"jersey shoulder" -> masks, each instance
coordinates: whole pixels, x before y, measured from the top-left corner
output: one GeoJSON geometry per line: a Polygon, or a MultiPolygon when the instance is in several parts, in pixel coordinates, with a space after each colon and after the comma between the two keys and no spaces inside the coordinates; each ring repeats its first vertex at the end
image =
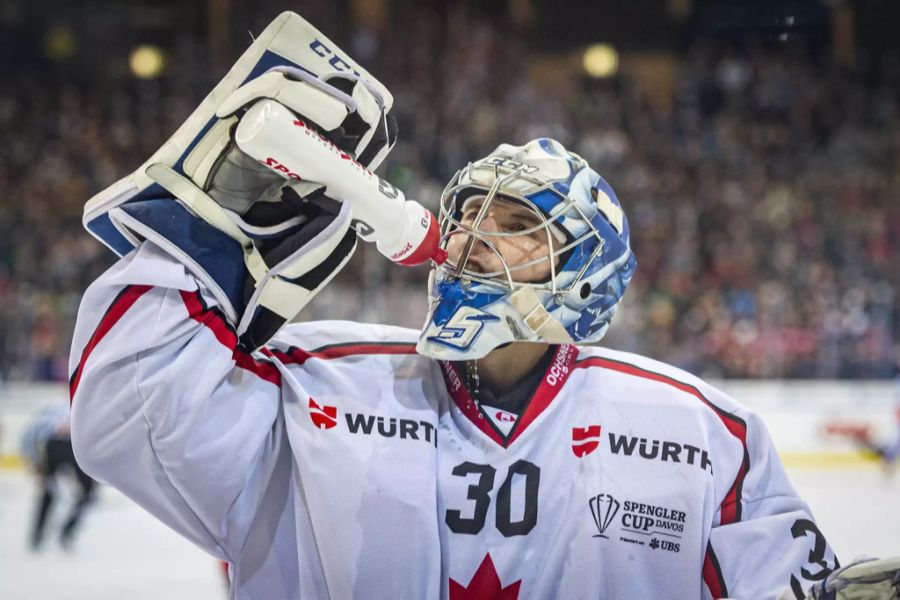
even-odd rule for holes
{"type": "Polygon", "coordinates": [[[267,346],[268,356],[284,365],[310,393],[336,393],[340,390],[355,397],[377,401],[379,396],[361,392],[361,388],[391,381],[417,379],[433,379],[438,371],[430,359],[415,352],[419,331],[401,327],[345,321],[327,320],[291,324],[283,328],[267,346]]]}
{"type": "Polygon", "coordinates": [[[743,413],[747,411],[746,407],[717,387],[689,372],[664,362],[641,355],[598,346],[581,347],[576,365],[590,364],[608,372],[612,371],[624,375],[624,380],[637,387],[648,385],[661,384],[670,390],[676,395],[686,394],[699,399],[713,408],[731,413],[743,413]]]}
{"type": "Polygon", "coordinates": [[[309,352],[319,352],[330,348],[342,346],[383,346],[412,347],[413,353],[419,332],[413,329],[387,325],[334,320],[324,320],[296,323],[292,323],[282,328],[269,344],[280,349],[287,347],[299,348],[309,352]]]}

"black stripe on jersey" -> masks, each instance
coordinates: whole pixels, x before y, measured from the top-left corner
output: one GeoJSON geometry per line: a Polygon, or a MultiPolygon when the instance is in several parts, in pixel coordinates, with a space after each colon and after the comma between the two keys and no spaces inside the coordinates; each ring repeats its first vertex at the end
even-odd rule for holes
{"type": "Polygon", "coordinates": [[[576,361],[575,366],[577,367],[580,363],[588,362],[592,359],[598,358],[608,362],[616,363],[666,379],[691,389],[699,396],[720,416],[737,423],[746,428],[746,422],[741,418],[719,407],[708,399],[696,386],[676,379],[670,376],[638,366],[634,364],[602,356],[592,356],[576,361]]]}
{"type": "Polygon", "coordinates": [[[706,551],[714,571],[720,590],[722,597],[728,597],[727,586],[724,579],[719,562],[710,542],[708,541],[706,551]]]}
{"type": "Polygon", "coordinates": [[[269,349],[283,364],[303,364],[310,359],[322,359],[327,360],[343,358],[351,356],[392,354],[393,355],[415,355],[415,343],[399,342],[363,342],[354,341],[326,345],[314,350],[307,350],[290,344],[286,350],[269,349]]]}
{"type": "Polygon", "coordinates": [[[200,290],[199,289],[194,292],[195,296],[200,304],[203,312],[210,312],[218,319],[222,322],[222,325],[237,337],[236,329],[229,321],[225,313],[218,305],[211,307],[210,308],[200,290]]]}
{"type": "Polygon", "coordinates": [[[324,345],[311,350],[307,350],[291,345],[290,350],[296,349],[310,354],[323,352],[331,349],[356,346],[385,346],[398,347],[415,345],[415,342],[375,341],[353,341],[349,342],[343,342],[324,345]]]}

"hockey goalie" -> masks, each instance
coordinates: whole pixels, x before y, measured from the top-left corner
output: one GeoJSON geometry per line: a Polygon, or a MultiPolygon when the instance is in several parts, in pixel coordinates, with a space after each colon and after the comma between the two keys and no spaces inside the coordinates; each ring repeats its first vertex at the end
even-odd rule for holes
{"type": "Polygon", "coordinates": [[[230,565],[233,598],[243,600],[384,598],[433,599],[723,598],[894,597],[853,593],[892,594],[897,564],[866,563],[844,570],[790,483],[760,419],[720,391],[688,373],[647,358],[598,347],[635,270],[627,217],[612,187],[580,157],[552,139],[500,145],[488,156],[461,166],[441,196],[439,239],[426,213],[413,213],[397,190],[373,184],[371,192],[347,182],[370,174],[393,146],[392,98],[384,86],[302,19],[288,12],[267,29],[171,140],[139,169],[86,205],[87,228],[123,257],[90,286],[81,303],[71,357],[72,434],[77,457],[87,472],[117,488],[193,542],[230,565]],[[386,254],[395,259],[418,243],[432,262],[427,313],[422,331],[350,322],[290,322],[347,262],[358,240],[375,236],[364,215],[406,232],[422,226],[421,236],[386,254]],[[282,133],[306,135],[322,149],[291,155],[291,146],[247,142],[273,114],[256,108],[262,101],[294,115],[282,133]],[[395,203],[365,203],[380,188],[395,203]]]}

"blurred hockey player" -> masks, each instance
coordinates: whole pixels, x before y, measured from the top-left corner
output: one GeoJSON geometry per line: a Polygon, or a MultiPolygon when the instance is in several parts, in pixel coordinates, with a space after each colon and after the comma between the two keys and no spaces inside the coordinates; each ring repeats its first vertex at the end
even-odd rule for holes
{"type": "Polygon", "coordinates": [[[60,544],[66,549],[70,549],[86,508],[93,499],[95,481],[80,468],[74,456],[70,432],[68,407],[64,405],[47,409],[25,432],[22,442],[22,451],[39,479],[40,485],[30,537],[31,550],[39,550],[43,542],[50,513],[58,495],[60,480],[69,474],[78,485],[78,495],[65,520],[59,534],[60,544]]]}
{"type": "MultiPolygon", "coordinates": [[[[720,391],[688,373],[647,358],[597,347],[635,270],[628,221],[612,187],[580,157],[549,138],[498,149],[461,169],[449,183],[441,199],[441,243],[450,258],[431,272],[429,310],[422,331],[351,322],[325,321],[272,327],[272,310],[259,307],[260,287],[270,291],[269,305],[299,310],[342,267],[353,248],[351,206],[322,193],[330,182],[283,181],[273,190],[267,166],[242,159],[229,144],[206,143],[202,127],[195,148],[211,148],[228,156],[199,179],[188,172],[126,203],[110,218],[135,247],[89,288],[81,304],[71,357],[74,443],[86,470],[115,486],[196,544],[231,564],[233,599],[353,598],[774,598],[783,590],[799,599],[840,566],[802,499],[793,491],[761,420],[720,391]],[[248,246],[229,235],[230,225],[177,206],[220,191],[240,167],[240,191],[229,195],[229,214],[269,232],[248,246]],[[292,215],[284,224],[261,219],[261,213],[292,215]]],[[[370,153],[341,139],[340,126],[319,128],[345,151],[348,169],[374,168],[370,153]]],[[[313,121],[318,94],[293,94],[300,120],[313,121]]],[[[347,60],[329,41],[316,38],[310,46],[347,60]]],[[[355,106],[322,82],[315,89],[355,106]]]]}
{"type": "Polygon", "coordinates": [[[843,438],[849,440],[864,454],[878,461],[886,478],[891,479],[894,475],[896,468],[896,463],[900,457],[900,377],[895,382],[895,399],[894,416],[890,423],[891,430],[887,432],[874,430],[872,423],[827,423],[823,429],[824,435],[828,437],[843,438]]]}
{"type": "Polygon", "coordinates": [[[867,450],[876,456],[880,462],[885,476],[889,479],[895,475],[897,461],[900,459],[900,378],[895,383],[895,397],[896,401],[894,427],[893,433],[886,439],[879,443],[872,440],[871,436],[865,435],[858,438],[858,442],[867,450]]]}

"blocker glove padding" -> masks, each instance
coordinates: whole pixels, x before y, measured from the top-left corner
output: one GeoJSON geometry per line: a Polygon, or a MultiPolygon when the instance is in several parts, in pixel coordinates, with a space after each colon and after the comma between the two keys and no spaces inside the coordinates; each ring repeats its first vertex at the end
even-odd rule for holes
{"type": "Polygon", "coordinates": [[[266,97],[282,104],[363,165],[373,170],[386,157],[396,138],[396,128],[389,112],[394,101],[388,90],[311,25],[294,13],[284,13],[268,26],[176,133],[140,168],[90,200],[85,207],[84,222],[87,229],[117,253],[123,256],[143,240],[153,241],[185,265],[213,294],[245,345],[254,348],[265,342],[279,324],[291,319],[346,262],[356,245],[348,206],[325,198],[320,191],[328,182],[299,181],[291,172],[277,173],[239,151],[233,139],[234,129],[248,107],[266,97]]]}

